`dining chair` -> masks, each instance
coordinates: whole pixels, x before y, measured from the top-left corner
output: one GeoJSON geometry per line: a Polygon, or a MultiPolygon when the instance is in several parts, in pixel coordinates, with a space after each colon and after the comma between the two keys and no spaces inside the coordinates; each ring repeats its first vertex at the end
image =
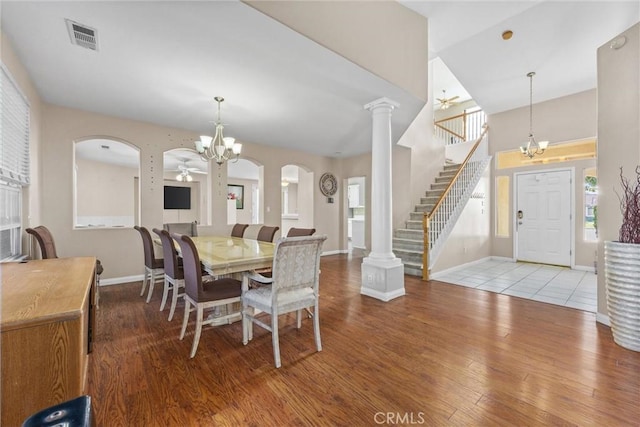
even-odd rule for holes
{"type": "Polygon", "coordinates": [[[194,237],[198,235],[197,224],[196,220],[195,222],[181,223],[167,223],[163,224],[163,229],[171,233],[184,234],[189,236],[194,237]]]}
{"type": "Polygon", "coordinates": [[[276,233],[279,229],[279,227],[277,226],[266,226],[266,225],[261,227],[257,235],[256,239],[260,241],[269,242],[273,242],[273,239],[276,233]]]}
{"type": "Polygon", "coordinates": [[[233,228],[231,232],[231,237],[237,237],[242,238],[246,229],[249,225],[248,224],[244,224],[236,223],[233,228]]]}
{"type": "Polygon", "coordinates": [[[57,254],[54,240],[52,235],[48,228],[41,225],[34,228],[27,228],[26,232],[34,236],[39,245],[42,259],[49,259],[58,258],[57,254]]]}
{"type": "Polygon", "coordinates": [[[218,324],[222,321],[231,321],[238,313],[229,313],[218,316],[212,316],[205,320],[204,315],[204,309],[221,307],[226,305],[240,302],[242,291],[241,281],[230,278],[214,279],[208,275],[203,279],[198,251],[190,237],[185,235],[171,234],[180,246],[183,263],[185,283],[185,308],[180,340],[184,338],[189,318],[191,312],[196,311],[196,320],[195,333],[191,351],[190,358],[195,357],[203,326],[214,323],[218,324]]]}
{"type": "Polygon", "coordinates": [[[179,261],[173,239],[167,230],[161,230],[154,228],[153,232],[159,236],[162,243],[164,264],[164,288],[160,311],[164,309],[168,296],[168,292],[172,290],[172,296],[168,320],[171,321],[173,318],[179,297],[184,297],[184,292],[179,290],[184,289],[184,270],[182,265],[179,261]]]}
{"type": "Polygon", "coordinates": [[[291,227],[287,233],[287,237],[311,236],[316,232],[315,228],[299,228],[291,227]]]}
{"type": "Polygon", "coordinates": [[[133,226],[140,234],[143,242],[145,271],[140,296],[143,296],[147,285],[147,280],[149,283],[149,289],[146,303],[149,303],[152,295],[155,283],[158,282],[164,281],[164,260],[161,258],[156,258],[155,255],[152,238],[148,230],[144,227],[138,226],[133,226]]]}
{"type": "MultiPolygon", "coordinates": [[[[58,258],[55,243],[52,235],[48,228],[42,225],[32,228],[28,228],[24,231],[33,236],[34,236],[39,245],[42,259],[51,259],[58,258]]],[[[96,272],[95,305],[98,306],[99,298],[100,277],[104,270],[104,269],[100,260],[96,258],[96,272]]]]}
{"type": "Polygon", "coordinates": [[[272,267],[272,278],[267,278],[256,274],[248,273],[249,279],[272,285],[245,290],[242,296],[243,345],[247,345],[253,337],[253,323],[271,332],[275,365],[278,369],[281,365],[279,345],[278,316],[284,314],[296,311],[297,328],[301,328],[302,310],[314,307],[313,324],[317,352],[322,350],[321,344],[319,320],[319,265],[322,246],[327,237],[327,235],[315,236],[288,237],[279,239],[276,244],[272,267]],[[265,323],[254,314],[256,309],[270,315],[270,324],[265,323]]]}

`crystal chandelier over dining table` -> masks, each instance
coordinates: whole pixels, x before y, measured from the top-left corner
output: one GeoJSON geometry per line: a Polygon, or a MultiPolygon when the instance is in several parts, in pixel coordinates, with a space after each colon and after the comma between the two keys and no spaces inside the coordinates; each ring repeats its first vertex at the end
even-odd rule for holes
{"type": "Polygon", "coordinates": [[[242,144],[235,142],[235,138],[231,137],[224,137],[223,133],[224,127],[221,121],[220,114],[220,104],[224,102],[224,98],[218,96],[214,98],[218,105],[218,111],[217,120],[215,123],[215,133],[213,137],[205,135],[200,136],[200,140],[195,142],[196,150],[204,161],[214,160],[219,166],[234,156],[234,162],[238,161],[242,148],[242,144]]]}
{"type": "Polygon", "coordinates": [[[527,76],[530,80],[530,92],[529,115],[529,132],[528,141],[526,145],[519,147],[522,154],[532,159],[536,155],[540,155],[544,153],[550,141],[544,141],[536,142],[533,132],[533,116],[532,95],[533,91],[532,87],[533,83],[533,77],[537,73],[533,72],[529,72],[527,76]]]}

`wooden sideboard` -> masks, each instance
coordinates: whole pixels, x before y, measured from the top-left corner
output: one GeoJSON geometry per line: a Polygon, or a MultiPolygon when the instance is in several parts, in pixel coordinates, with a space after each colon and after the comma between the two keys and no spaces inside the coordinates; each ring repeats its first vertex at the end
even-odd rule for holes
{"type": "Polygon", "coordinates": [[[8,427],[20,426],[26,418],[36,412],[84,394],[86,383],[87,366],[94,326],[94,311],[96,278],[94,257],[80,257],[29,261],[24,263],[0,263],[1,289],[1,372],[2,376],[0,425],[8,427]]]}

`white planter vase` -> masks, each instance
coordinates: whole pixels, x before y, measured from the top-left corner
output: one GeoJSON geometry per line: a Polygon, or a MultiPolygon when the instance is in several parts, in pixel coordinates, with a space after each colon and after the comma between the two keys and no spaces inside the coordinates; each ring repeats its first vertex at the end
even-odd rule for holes
{"type": "Polygon", "coordinates": [[[608,313],[614,340],[618,345],[634,351],[640,351],[640,245],[608,241],[604,243],[605,251],[604,255],[605,263],[604,269],[606,282],[607,304],[608,313]]]}

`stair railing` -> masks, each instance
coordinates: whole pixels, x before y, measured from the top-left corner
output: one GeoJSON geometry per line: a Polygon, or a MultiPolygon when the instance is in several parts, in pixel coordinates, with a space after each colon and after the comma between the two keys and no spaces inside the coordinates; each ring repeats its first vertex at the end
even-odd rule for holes
{"type": "Polygon", "coordinates": [[[436,137],[446,142],[446,145],[451,145],[477,139],[482,132],[486,119],[486,115],[483,110],[478,110],[471,112],[465,112],[461,114],[443,119],[434,122],[435,130],[434,130],[436,137]]]}
{"type": "Polygon", "coordinates": [[[424,243],[422,276],[423,280],[429,280],[429,267],[430,257],[436,245],[447,227],[453,227],[448,220],[453,215],[455,210],[460,208],[458,205],[465,192],[471,192],[474,188],[468,189],[466,185],[476,174],[484,162],[488,157],[486,146],[485,137],[488,131],[488,127],[485,123],[482,128],[482,132],[467,156],[458,169],[451,181],[434,206],[431,212],[426,212],[423,216],[423,225],[424,243]],[[483,149],[479,150],[482,144],[483,149]]]}

